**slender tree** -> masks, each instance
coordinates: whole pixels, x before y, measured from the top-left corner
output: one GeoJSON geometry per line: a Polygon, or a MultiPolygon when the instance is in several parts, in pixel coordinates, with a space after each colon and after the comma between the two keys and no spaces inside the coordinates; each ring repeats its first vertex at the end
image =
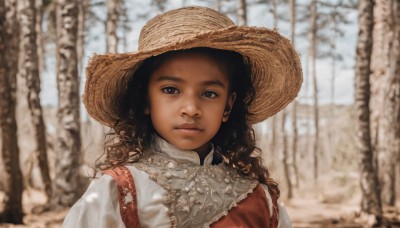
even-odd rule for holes
{"type": "Polygon", "coordinates": [[[35,149],[36,157],[40,168],[42,180],[44,184],[46,194],[50,199],[52,190],[51,181],[49,173],[49,169],[47,155],[46,130],[43,118],[43,113],[40,101],[40,84],[37,41],[36,24],[37,15],[36,14],[35,0],[18,1],[18,16],[20,27],[19,52],[19,74],[25,81],[27,88],[27,96],[29,110],[33,126],[33,134],[36,142],[35,149]]]}
{"type": "Polygon", "coordinates": [[[247,5],[246,0],[236,0],[238,1],[237,12],[238,21],[238,25],[247,25],[247,5]]]}
{"type": "Polygon", "coordinates": [[[79,172],[81,148],[80,129],[80,116],[79,111],[80,107],[79,96],[79,79],[77,69],[77,53],[76,49],[78,20],[78,0],[57,0],[57,78],[58,96],[57,119],[57,135],[55,147],[56,155],[56,175],[53,184],[53,196],[51,202],[52,207],[65,207],[70,206],[75,203],[79,196],[80,185],[79,172]]]}
{"type": "Polygon", "coordinates": [[[35,0],[36,18],[36,26],[35,24],[36,32],[36,42],[38,59],[39,68],[38,66],[39,71],[39,75],[41,75],[41,73],[45,67],[44,52],[44,48],[42,34],[43,28],[42,30],[43,18],[44,11],[43,6],[43,0],[35,0]]]}
{"type": "Polygon", "coordinates": [[[130,25],[130,23],[128,15],[128,9],[126,5],[127,4],[121,4],[121,16],[123,32],[123,36],[122,40],[123,46],[123,50],[124,52],[128,52],[128,34],[131,28],[130,25]]]}
{"type": "MultiPolygon", "coordinates": [[[[284,168],[284,172],[287,189],[287,196],[290,200],[293,196],[293,186],[290,169],[291,169],[291,160],[290,152],[288,148],[288,134],[285,127],[287,119],[288,110],[285,107],[285,109],[281,111],[280,116],[281,114],[281,124],[282,146],[282,151],[284,168]]],[[[278,20],[277,5],[275,0],[272,0],[273,7],[274,27],[277,28],[278,24],[278,20]]],[[[292,19],[291,20],[291,28],[293,29],[293,23],[294,18],[292,19]]],[[[292,35],[292,45],[294,41],[294,35],[292,35]]],[[[295,31],[291,30],[292,34],[295,31]]]]}
{"type": "MultiPolygon", "coordinates": [[[[280,116],[282,122],[286,122],[286,111],[284,111],[280,114],[272,116],[271,131],[271,142],[270,149],[271,147],[271,152],[276,154],[276,149],[278,144],[279,134],[278,129],[279,125],[278,121],[278,116],[280,116]]],[[[273,19],[273,28],[277,28],[278,24],[279,17],[278,16],[276,0],[272,0],[269,2],[272,6],[271,7],[271,11],[273,19]]],[[[289,177],[289,171],[287,167],[286,167],[288,156],[283,156],[284,171],[285,177],[289,177]]],[[[286,141],[286,133],[284,129],[281,130],[282,134],[283,132],[282,138],[285,143],[286,141]]],[[[288,146],[284,145],[283,146],[283,154],[287,153],[286,147],[288,146]]],[[[287,185],[291,187],[291,183],[290,180],[286,179],[287,185]]],[[[288,191],[288,195],[289,197],[291,191],[292,190],[288,191]]]]}
{"type": "Polygon", "coordinates": [[[337,13],[334,13],[337,11],[336,7],[334,7],[334,11],[331,15],[331,20],[333,24],[332,28],[333,32],[332,35],[332,39],[330,43],[331,61],[331,81],[330,83],[331,87],[330,102],[330,106],[332,118],[333,120],[334,114],[334,110],[333,105],[334,107],[335,88],[336,74],[337,51],[336,42],[338,34],[338,26],[337,13]]]}
{"type": "MultiPolygon", "coordinates": [[[[297,100],[294,100],[292,104],[292,111],[291,116],[293,133],[292,134],[292,157],[293,167],[295,179],[295,186],[299,188],[299,175],[297,163],[298,134],[297,115],[297,100]]],[[[296,0],[289,0],[290,13],[291,37],[292,44],[295,48],[296,26],[296,0]]]]}
{"type": "Polygon", "coordinates": [[[7,0],[5,1],[0,1],[0,87],[0,112],[1,152],[5,171],[4,175],[5,181],[4,191],[6,196],[4,200],[4,209],[0,218],[1,222],[18,224],[22,224],[23,220],[22,195],[23,189],[23,181],[19,163],[19,153],[17,133],[17,128],[15,112],[16,106],[16,80],[18,65],[18,40],[17,5],[17,0],[7,0]]]}
{"type": "Polygon", "coordinates": [[[318,86],[316,69],[317,47],[317,32],[318,28],[317,21],[317,0],[312,0],[310,8],[311,15],[310,20],[310,29],[309,33],[310,45],[310,50],[311,70],[313,89],[313,93],[314,123],[315,133],[314,137],[313,152],[313,162],[314,180],[317,181],[318,179],[319,165],[318,167],[319,151],[319,139],[320,141],[319,132],[319,118],[318,95],[318,86]]]}
{"type": "Polygon", "coordinates": [[[78,28],[77,45],[77,49],[78,69],[79,75],[81,75],[83,71],[83,60],[85,52],[85,40],[87,28],[86,25],[87,17],[89,9],[89,0],[82,0],[78,2],[79,6],[78,23],[78,28]]]}
{"type": "MultiPolygon", "coordinates": [[[[330,88],[330,115],[329,120],[331,126],[334,126],[335,114],[335,106],[334,102],[335,92],[335,88],[337,61],[337,50],[336,44],[339,31],[338,26],[339,25],[338,20],[339,13],[337,8],[341,6],[335,5],[332,9],[329,19],[332,24],[332,34],[329,43],[330,50],[328,55],[331,55],[331,73],[330,88]]],[[[327,140],[329,144],[329,154],[332,156],[335,152],[336,147],[335,146],[335,141],[336,136],[335,132],[336,128],[328,128],[327,131],[327,140]]]]}
{"type": "Polygon", "coordinates": [[[221,11],[221,0],[215,0],[215,4],[214,9],[219,12],[221,11]]]}
{"type": "Polygon", "coordinates": [[[373,17],[374,0],[366,0],[359,3],[359,17],[358,15],[359,26],[358,39],[356,53],[355,94],[356,118],[356,144],[357,150],[361,157],[360,170],[361,168],[361,187],[363,195],[362,208],[363,211],[376,215],[377,220],[381,222],[382,210],[380,196],[380,192],[377,174],[373,162],[373,152],[371,143],[370,126],[369,99],[370,101],[370,69],[372,45],[373,17]]]}
{"type": "MultiPolygon", "coordinates": [[[[168,2],[168,0],[151,0],[151,5],[152,5],[156,6],[159,11],[164,12],[166,7],[166,5],[168,2]]],[[[184,1],[183,4],[186,4],[184,1]]]]}
{"type": "Polygon", "coordinates": [[[282,116],[281,120],[282,142],[282,147],[283,161],[284,167],[283,165],[285,178],[287,189],[287,196],[290,200],[293,196],[293,190],[290,173],[289,167],[290,167],[288,147],[287,133],[285,128],[286,118],[286,109],[285,109],[281,111],[281,116],[282,116]]]}
{"type": "Polygon", "coordinates": [[[120,2],[120,0],[108,0],[110,1],[106,1],[107,6],[107,10],[106,29],[106,49],[107,53],[116,53],[118,48],[118,37],[117,33],[118,23],[120,16],[119,10],[118,10],[120,2]]]}
{"type": "Polygon", "coordinates": [[[275,0],[270,0],[270,1],[272,5],[272,9],[271,12],[272,10],[273,22],[273,27],[276,28],[278,27],[278,23],[279,19],[278,10],[277,1],[275,0]]]}

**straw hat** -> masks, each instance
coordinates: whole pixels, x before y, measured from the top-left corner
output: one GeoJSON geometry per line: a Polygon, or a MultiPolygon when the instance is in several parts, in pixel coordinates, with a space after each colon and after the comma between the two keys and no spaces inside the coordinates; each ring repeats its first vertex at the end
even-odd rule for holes
{"type": "Polygon", "coordinates": [[[108,126],[112,126],[119,118],[120,108],[127,89],[128,82],[134,73],[145,59],[170,51],[200,47],[206,47],[234,51],[243,55],[246,64],[250,66],[252,79],[256,93],[256,98],[250,109],[253,114],[248,121],[253,124],[260,122],[280,111],[290,103],[297,95],[302,83],[302,71],[298,54],[293,48],[290,41],[274,30],[265,28],[242,26],[237,26],[226,16],[209,8],[195,6],[197,7],[187,7],[169,11],[153,18],[143,27],[140,34],[138,51],[131,53],[119,53],[96,55],[92,57],[86,69],[87,75],[83,101],[89,114],[98,121],[108,126]]]}

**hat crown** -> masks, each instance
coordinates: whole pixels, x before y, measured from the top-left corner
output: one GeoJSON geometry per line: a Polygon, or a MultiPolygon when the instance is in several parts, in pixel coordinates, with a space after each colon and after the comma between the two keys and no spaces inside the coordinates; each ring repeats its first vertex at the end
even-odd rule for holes
{"type": "Polygon", "coordinates": [[[158,15],[146,23],[146,25],[142,28],[139,39],[139,44],[138,51],[155,49],[163,46],[172,44],[189,39],[201,33],[213,31],[230,27],[236,24],[226,16],[212,9],[203,7],[185,7],[176,10],[172,10],[166,13],[158,15]]]}

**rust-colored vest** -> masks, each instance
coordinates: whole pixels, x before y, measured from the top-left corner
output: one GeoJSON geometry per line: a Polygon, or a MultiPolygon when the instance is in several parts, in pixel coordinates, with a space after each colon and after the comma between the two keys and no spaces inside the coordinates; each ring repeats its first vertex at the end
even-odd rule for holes
{"type": "MultiPolygon", "coordinates": [[[[228,214],[210,226],[213,228],[240,227],[249,227],[276,228],[278,225],[278,217],[279,213],[276,196],[272,195],[273,209],[273,216],[271,216],[264,190],[259,184],[247,198],[238,203],[237,206],[229,210],[228,214]]],[[[117,184],[119,194],[118,194],[121,216],[124,223],[127,228],[133,228],[140,227],[140,225],[137,208],[136,190],[131,172],[124,166],[119,166],[108,170],[104,170],[103,173],[107,174],[113,177],[117,184]]]]}

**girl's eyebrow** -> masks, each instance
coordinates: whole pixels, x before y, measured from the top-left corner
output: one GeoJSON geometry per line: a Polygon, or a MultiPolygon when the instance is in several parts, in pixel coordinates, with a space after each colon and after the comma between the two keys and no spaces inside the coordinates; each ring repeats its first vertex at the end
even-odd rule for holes
{"type": "Polygon", "coordinates": [[[161,76],[156,80],[159,81],[169,81],[180,82],[184,82],[184,80],[182,78],[173,76],[161,76]]]}
{"type": "Polygon", "coordinates": [[[223,88],[225,88],[226,87],[224,83],[217,79],[215,80],[211,80],[203,82],[204,85],[207,86],[213,86],[211,85],[217,86],[223,88]]]}
{"type": "MultiPolygon", "coordinates": [[[[171,76],[167,76],[167,75],[165,76],[161,76],[156,80],[159,81],[172,81],[181,83],[185,82],[185,80],[179,77],[171,76]]],[[[213,80],[209,80],[202,82],[203,85],[208,86],[213,86],[211,85],[217,86],[222,88],[226,88],[225,84],[219,80],[217,79],[213,80]]]]}

